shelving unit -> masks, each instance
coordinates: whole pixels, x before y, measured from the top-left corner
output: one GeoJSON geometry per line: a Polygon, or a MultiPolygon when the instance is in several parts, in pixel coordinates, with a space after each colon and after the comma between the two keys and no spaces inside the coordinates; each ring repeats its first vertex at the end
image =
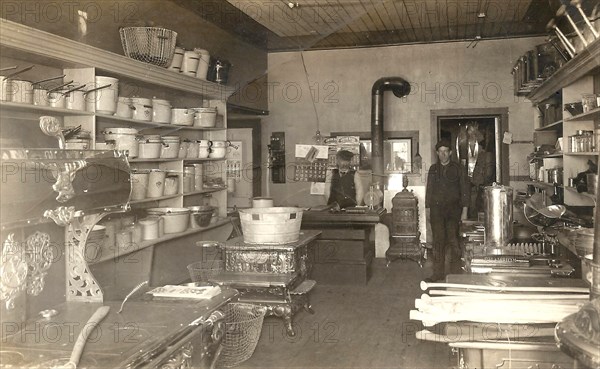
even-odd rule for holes
{"type": "Polygon", "coordinates": [[[143,241],[134,247],[122,249],[108,250],[112,252],[99,256],[90,262],[90,264],[95,264],[121,257],[142,250],[160,243],[166,242],[187,236],[207,231],[221,226],[230,223],[230,219],[222,219],[205,227],[189,229],[183,232],[178,233],[166,234],[162,237],[156,239],[143,241]]]}
{"type": "Polygon", "coordinates": [[[562,130],[563,119],[555,122],[542,127],[536,128],[535,131],[543,131],[558,130],[558,129],[562,130]]]}
{"type": "MultiPolygon", "coordinates": [[[[208,128],[157,123],[124,118],[88,111],[80,111],[7,102],[0,102],[0,123],[5,131],[23,130],[23,121],[37,122],[39,115],[56,116],[67,127],[79,126],[92,133],[92,147],[96,147],[96,137],[101,136],[104,129],[112,127],[133,127],[144,133],[165,134],[178,134],[182,139],[226,141],[227,119],[227,98],[235,92],[235,88],[214,83],[145,63],[4,19],[0,36],[0,61],[8,65],[35,65],[34,75],[46,78],[53,74],[65,74],[65,81],[72,80],[82,83],[93,83],[96,76],[106,76],[118,78],[120,83],[120,96],[131,96],[128,86],[135,86],[135,94],[142,97],[155,97],[170,100],[174,107],[216,107],[218,112],[216,128],[208,128]]],[[[216,228],[228,223],[227,214],[227,187],[210,188],[183,194],[183,173],[185,164],[226,161],[223,159],[208,158],[204,159],[142,159],[135,158],[128,160],[132,168],[147,169],[158,168],[179,173],[179,183],[178,194],[145,199],[131,202],[136,210],[147,205],[177,207],[196,205],[217,205],[220,220],[204,229],[191,229],[178,235],[168,235],[160,239],[146,242],[131,252],[180,237],[200,233],[204,230],[216,228]]],[[[219,178],[226,184],[226,171],[221,165],[211,165],[204,170],[204,175],[211,178],[219,178]]],[[[107,259],[123,255],[103,256],[107,259]]]]}
{"type": "MultiPolygon", "coordinates": [[[[581,101],[583,94],[600,94],[600,40],[596,40],[562,67],[554,74],[527,96],[535,104],[539,104],[553,96],[558,92],[562,93],[563,104],[581,101]]],[[[578,173],[588,170],[587,160],[598,157],[598,152],[571,152],[567,138],[576,134],[576,130],[590,130],[594,131],[600,127],[600,107],[590,111],[570,117],[563,116],[563,120],[547,126],[537,128],[536,132],[543,131],[560,130],[563,137],[563,153],[561,157],[563,168],[563,183],[568,183],[568,178],[576,177],[578,173]]],[[[584,193],[579,193],[573,188],[565,186],[564,201],[566,205],[575,206],[595,206],[596,195],[584,193]]]]}

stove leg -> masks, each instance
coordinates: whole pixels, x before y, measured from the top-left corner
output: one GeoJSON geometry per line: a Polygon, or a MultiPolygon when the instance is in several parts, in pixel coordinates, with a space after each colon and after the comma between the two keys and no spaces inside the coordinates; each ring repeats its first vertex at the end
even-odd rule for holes
{"type": "Polygon", "coordinates": [[[293,337],[295,336],[295,331],[293,330],[292,317],[291,315],[287,315],[284,317],[286,329],[288,336],[293,337]]]}

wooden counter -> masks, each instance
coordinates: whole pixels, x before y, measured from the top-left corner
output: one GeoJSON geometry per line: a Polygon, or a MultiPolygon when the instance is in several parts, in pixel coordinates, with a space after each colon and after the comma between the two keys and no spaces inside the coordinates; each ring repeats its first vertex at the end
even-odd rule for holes
{"type": "MultiPolygon", "coordinates": [[[[535,337],[529,337],[530,333],[542,327],[552,326],[552,324],[534,324],[524,325],[513,324],[504,326],[507,330],[502,334],[514,339],[503,338],[499,339],[475,339],[462,342],[448,342],[451,348],[458,350],[458,369],[475,368],[501,368],[508,367],[516,369],[537,368],[578,368],[576,361],[564,353],[557,347],[554,335],[535,337]],[[509,326],[513,330],[508,330],[509,326]]],[[[568,278],[531,278],[527,276],[503,275],[478,275],[462,274],[460,275],[448,275],[445,280],[449,283],[473,285],[519,287],[579,287],[588,288],[587,284],[580,279],[568,278]]],[[[487,334],[483,336],[492,337],[490,333],[499,324],[493,323],[481,324],[487,334]]],[[[449,324],[456,329],[460,328],[463,322],[457,322],[449,324]]],[[[470,334],[470,330],[463,330],[464,334],[470,334]]],[[[531,309],[536,309],[533,303],[531,309]]]]}
{"type": "Polygon", "coordinates": [[[321,237],[316,241],[314,253],[313,270],[312,276],[319,284],[366,284],[371,276],[371,264],[375,254],[375,247],[374,242],[371,238],[375,225],[381,221],[381,216],[386,213],[384,207],[374,210],[370,210],[363,214],[342,212],[334,213],[327,211],[304,211],[302,221],[302,229],[317,229],[322,231],[321,237]]]}
{"type": "MultiPolygon", "coordinates": [[[[109,368],[138,367],[153,368],[160,367],[170,360],[184,357],[182,350],[188,350],[193,339],[197,358],[211,359],[218,343],[212,342],[213,327],[203,323],[218,309],[222,307],[237,296],[236,290],[224,288],[221,294],[207,300],[178,300],[152,299],[146,296],[141,300],[127,301],[122,312],[118,314],[121,301],[108,301],[103,304],[71,302],[56,306],[57,315],[48,319],[40,317],[21,324],[5,322],[6,327],[2,340],[2,351],[0,358],[3,366],[8,365],[17,368],[32,367],[57,359],[66,364],[76,339],[88,320],[99,306],[110,306],[109,314],[91,334],[85,347],[79,367],[84,368],[109,368]],[[201,344],[196,344],[197,339],[201,340],[201,344]]],[[[199,367],[208,367],[210,364],[202,363],[199,367]]],[[[218,312],[216,318],[223,318],[218,312]]]]}

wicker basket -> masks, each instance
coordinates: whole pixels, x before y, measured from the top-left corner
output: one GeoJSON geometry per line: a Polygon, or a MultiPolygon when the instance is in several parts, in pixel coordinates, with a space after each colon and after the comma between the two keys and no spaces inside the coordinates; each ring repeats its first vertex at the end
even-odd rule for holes
{"type": "Polygon", "coordinates": [[[302,209],[293,207],[272,207],[268,208],[252,208],[239,210],[240,218],[245,243],[258,244],[283,244],[292,243],[298,241],[302,217],[302,209]]]}
{"type": "Polygon", "coordinates": [[[266,313],[266,307],[244,303],[230,303],[224,308],[225,318],[225,330],[222,342],[223,349],[217,363],[217,367],[234,367],[245,361],[251,357],[260,338],[264,317],[266,313]]]}
{"type": "Polygon", "coordinates": [[[198,283],[202,285],[211,285],[210,280],[219,275],[223,270],[223,260],[205,260],[189,264],[187,267],[192,282],[198,283]]]}
{"type": "Polygon", "coordinates": [[[120,29],[121,40],[124,52],[127,57],[147,63],[163,67],[167,67],[170,63],[174,55],[177,33],[168,29],[153,27],[125,27],[120,29]]]}

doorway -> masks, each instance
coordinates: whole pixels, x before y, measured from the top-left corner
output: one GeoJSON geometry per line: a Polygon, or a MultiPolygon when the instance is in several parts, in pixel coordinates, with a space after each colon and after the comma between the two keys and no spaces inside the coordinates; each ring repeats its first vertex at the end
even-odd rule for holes
{"type": "MultiPolygon", "coordinates": [[[[494,154],[489,156],[493,159],[493,176],[495,183],[509,185],[509,171],[508,148],[502,144],[503,133],[508,131],[508,108],[479,108],[477,109],[456,109],[432,110],[431,115],[432,151],[435,151],[435,142],[442,139],[448,140],[452,144],[453,159],[460,162],[466,167],[465,159],[467,155],[465,151],[466,146],[460,144],[468,124],[477,126],[479,133],[479,149],[494,154]]],[[[436,153],[432,152],[432,158],[436,158],[436,153]]]]}

